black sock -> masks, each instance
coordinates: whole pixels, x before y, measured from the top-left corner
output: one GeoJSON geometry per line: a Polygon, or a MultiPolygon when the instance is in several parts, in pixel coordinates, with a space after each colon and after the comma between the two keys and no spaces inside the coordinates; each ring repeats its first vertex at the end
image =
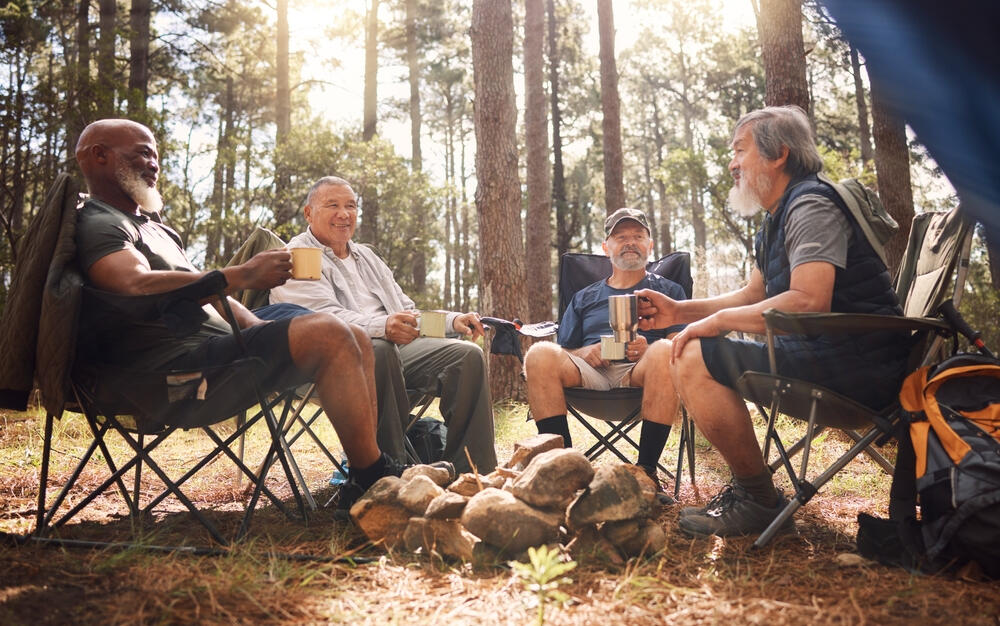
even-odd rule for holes
{"type": "Polygon", "coordinates": [[[387,462],[386,454],[382,453],[378,459],[372,464],[364,468],[350,467],[349,472],[351,477],[366,490],[385,475],[385,470],[387,462]]]}
{"type": "Polygon", "coordinates": [[[535,421],[539,434],[556,434],[562,436],[565,448],[572,448],[572,440],[569,431],[568,423],[566,414],[562,414],[540,419],[535,421]]]}
{"type": "Polygon", "coordinates": [[[639,465],[655,467],[659,460],[671,431],[671,426],[654,422],[643,420],[639,442],[639,451],[637,464],[639,465]]]}
{"type": "Polygon", "coordinates": [[[766,507],[773,507],[777,505],[778,501],[778,496],[771,473],[766,467],[762,472],[756,475],[747,477],[734,477],[734,481],[740,486],[744,488],[751,497],[759,504],[766,507]]]}

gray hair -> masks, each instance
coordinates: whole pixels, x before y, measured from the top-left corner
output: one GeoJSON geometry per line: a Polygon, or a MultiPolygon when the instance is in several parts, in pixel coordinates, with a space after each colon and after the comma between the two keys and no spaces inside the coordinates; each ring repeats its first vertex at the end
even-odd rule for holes
{"type": "MultiPolygon", "coordinates": [[[[311,187],[307,195],[306,201],[306,205],[311,206],[312,201],[315,194],[320,188],[327,186],[345,186],[349,188],[353,191],[353,189],[348,181],[342,178],[335,176],[324,176],[316,181],[311,187]]],[[[356,200],[358,195],[354,193],[356,200]]]]}
{"type": "Polygon", "coordinates": [[[734,129],[734,134],[747,124],[751,124],[751,131],[758,150],[765,159],[774,160],[781,156],[782,146],[787,146],[789,151],[784,171],[794,179],[820,172],[823,168],[823,162],[817,149],[815,139],[809,119],[801,107],[794,105],[766,107],[746,114],[739,119],[734,129]]]}

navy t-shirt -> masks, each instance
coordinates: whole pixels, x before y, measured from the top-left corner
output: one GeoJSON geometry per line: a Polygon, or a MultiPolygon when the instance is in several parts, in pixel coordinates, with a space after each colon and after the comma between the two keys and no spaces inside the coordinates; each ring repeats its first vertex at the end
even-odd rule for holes
{"type": "MultiPolygon", "coordinates": [[[[675,300],[686,300],[687,296],[680,285],[666,278],[647,272],[646,276],[634,286],[623,289],[610,288],[605,280],[598,281],[582,289],[576,293],[560,320],[557,341],[562,348],[573,349],[600,342],[601,335],[609,335],[613,332],[609,323],[609,310],[608,297],[614,295],[627,295],[641,289],[652,289],[660,292],[675,300]]],[[[651,343],[683,329],[685,325],[675,325],[665,329],[638,331],[651,343]]]]}

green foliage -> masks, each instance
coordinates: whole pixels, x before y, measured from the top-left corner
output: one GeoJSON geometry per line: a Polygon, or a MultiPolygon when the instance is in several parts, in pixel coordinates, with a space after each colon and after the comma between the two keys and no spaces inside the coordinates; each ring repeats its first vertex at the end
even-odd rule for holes
{"type": "Polygon", "coordinates": [[[550,602],[563,603],[569,600],[569,596],[558,589],[561,585],[572,584],[572,579],[563,576],[578,565],[575,561],[565,559],[558,549],[543,545],[537,548],[529,547],[528,552],[529,561],[525,563],[510,560],[509,564],[526,590],[535,594],[538,603],[537,624],[541,626],[544,622],[544,615],[545,605],[550,602]]]}

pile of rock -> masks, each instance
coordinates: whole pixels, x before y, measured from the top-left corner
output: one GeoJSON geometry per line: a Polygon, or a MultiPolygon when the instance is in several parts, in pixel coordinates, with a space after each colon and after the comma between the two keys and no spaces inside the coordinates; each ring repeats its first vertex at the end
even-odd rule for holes
{"type": "Polygon", "coordinates": [[[655,485],[641,469],[629,464],[593,466],[580,451],[562,448],[562,438],[557,435],[538,435],[515,445],[515,451],[509,462],[488,475],[464,474],[453,480],[447,470],[424,465],[408,468],[401,477],[383,477],[351,508],[350,515],[370,540],[389,546],[471,561],[486,555],[498,557],[518,555],[531,546],[561,542],[577,556],[590,555],[616,562],[631,556],[656,553],[666,545],[663,528],[652,520],[658,513],[655,485]]]}

